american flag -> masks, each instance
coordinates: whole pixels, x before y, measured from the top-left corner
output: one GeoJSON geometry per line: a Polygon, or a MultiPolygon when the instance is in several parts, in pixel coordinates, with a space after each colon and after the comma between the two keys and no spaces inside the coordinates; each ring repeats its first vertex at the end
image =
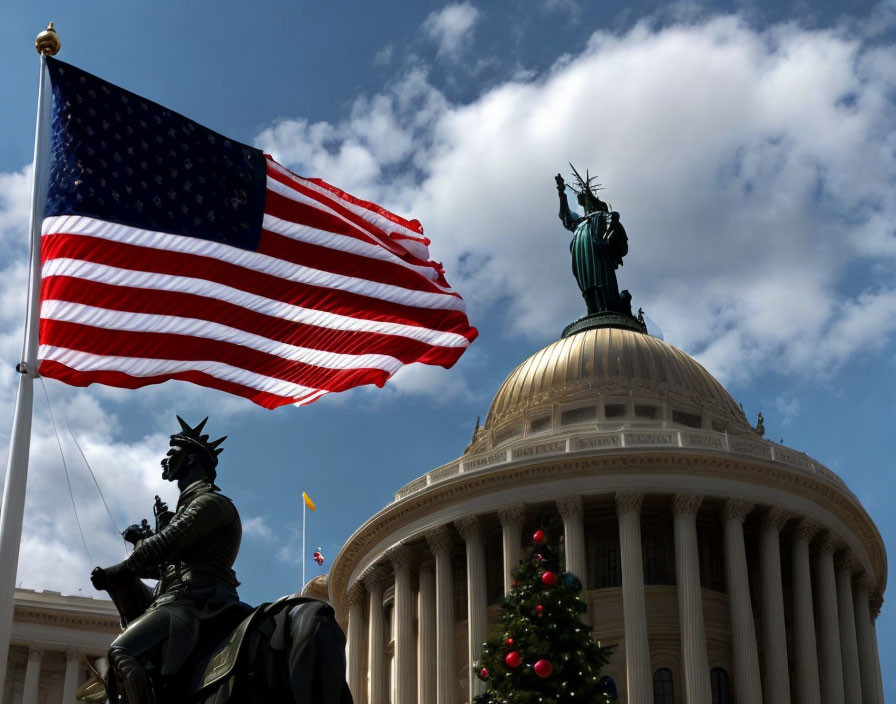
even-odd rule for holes
{"type": "Polygon", "coordinates": [[[94,382],[131,389],[175,378],[241,395],[265,407],[308,404],[327,393],[369,383],[380,386],[403,365],[415,362],[451,367],[478,334],[466,318],[464,301],[446,282],[442,266],[430,259],[422,226],[316,179],[298,177],[255,148],[233,141],[159,105],[55,59],[48,59],[53,96],[49,182],[42,232],[42,275],[38,373],[81,387],[94,382]]]}

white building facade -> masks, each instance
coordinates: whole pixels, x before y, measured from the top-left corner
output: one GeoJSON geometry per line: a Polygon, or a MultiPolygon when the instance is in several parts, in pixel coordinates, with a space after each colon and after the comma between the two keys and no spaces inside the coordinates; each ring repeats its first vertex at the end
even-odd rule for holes
{"type": "Polygon", "coordinates": [[[599,328],[573,334],[536,353],[513,371],[496,394],[485,423],[461,457],[414,480],[396,493],[394,501],[362,525],[343,547],[329,574],[329,592],[348,633],[348,679],[357,704],[457,704],[470,701],[483,687],[471,666],[500,611],[495,600],[510,588],[511,574],[539,519],[553,512],[561,518],[567,570],[581,578],[594,637],[615,651],[604,673],[615,679],[620,701],[632,704],[856,704],[884,704],[874,622],[882,604],[887,575],[885,547],[874,523],[840,478],[807,455],[760,438],[726,390],[690,357],[659,339],[625,328],[599,328]]]}
{"type": "Polygon", "coordinates": [[[6,704],[76,704],[76,694],[79,688],[91,678],[94,663],[105,658],[110,644],[120,632],[119,616],[111,601],[75,596],[65,596],[55,592],[17,589],[14,598],[14,612],[4,691],[2,701],[6,704]]]}

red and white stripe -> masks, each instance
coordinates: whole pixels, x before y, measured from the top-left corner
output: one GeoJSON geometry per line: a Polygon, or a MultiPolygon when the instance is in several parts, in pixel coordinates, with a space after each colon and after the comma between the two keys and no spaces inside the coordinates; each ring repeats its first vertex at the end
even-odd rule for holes
{"type": "Polygon", "coordinates": [[[39,372],[80,387],[94,382],[131,389],[175,378],[241,395],[269,408],[287,404],[305,405],[328,393],[370,383],[380,386],[403,365],[416,361],[450,368],[478,334],[468,323],[463,300],[447,285],[441,267],[430,259],[421,226],[319,181],[297,177],[268,157],[266,205],[259,247],[255,252],[181,235],[149,231],[81,216],[50,216],[43,221],[39,372]]]}

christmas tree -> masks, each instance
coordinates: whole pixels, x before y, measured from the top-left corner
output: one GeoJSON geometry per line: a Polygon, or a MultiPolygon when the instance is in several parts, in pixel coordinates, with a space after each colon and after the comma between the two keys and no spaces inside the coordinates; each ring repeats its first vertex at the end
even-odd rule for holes
{"type": "Polygon", "coordinates": [[[480,662],[476,665],[480,679],[486,683],[486,691],[475,698],[475,704],[602,704],[615,701],[615,692],[610,693],[606,678],[601,678],[600,671],[609,659],[610,651],[600,647],[592,640],[589,627],[579,619],[588,608],[581,597],[582,583],[573,574],[559,572],[559,558],[543,530],[537,530],[532,537],[533,546],[513,576],[512,590],[501,601],[503,612],[496,633],[483,645],[480,662]]]}

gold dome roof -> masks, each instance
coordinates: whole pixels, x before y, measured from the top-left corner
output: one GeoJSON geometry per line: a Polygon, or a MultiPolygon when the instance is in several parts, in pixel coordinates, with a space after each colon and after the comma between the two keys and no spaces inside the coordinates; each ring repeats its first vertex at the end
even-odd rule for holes
{"type": "Polygon", "coordinates": [[[486,428],[494,428],[537,407],[597,396],[599,391],[606,396],[631,396],[635,401],[647,399],[659,400],[692,412],[707,414],[730,431],[745,431],[751,429],[739,406],[717,380],[689,355],[656,337],[626,329],[606,327],[584,331],[554,342],[528,358],[509,375],[494,397],[486,422],[486,428]]]}

